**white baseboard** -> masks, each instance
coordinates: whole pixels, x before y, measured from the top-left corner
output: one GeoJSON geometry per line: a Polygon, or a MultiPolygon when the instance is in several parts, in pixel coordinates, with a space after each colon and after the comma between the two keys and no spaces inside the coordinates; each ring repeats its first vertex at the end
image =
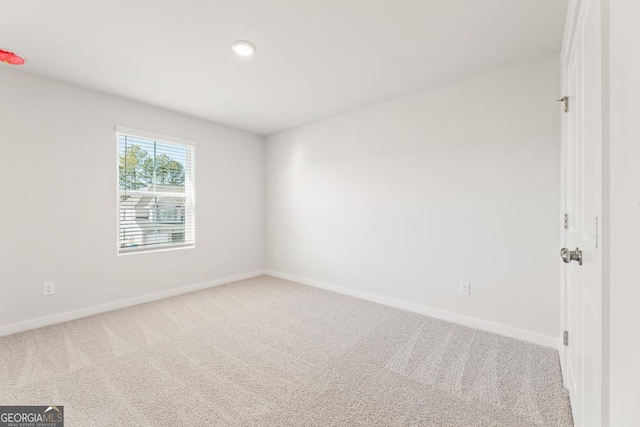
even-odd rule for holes
{"type": "Polygon", "coordinates": [[[355,297],[425,315],[447,321],[513,338],[556,349],[558,348],[558,338],[504,325],[426,306],[365,292],[311,279],[296,276],[271,270],[267,270],[266,274],[307,285],[355,297]]]}
{"type": "Polygon", "coordinates": [[[3,336],[60,323],[110,311],[154,301],[200,290],[267,274],[267,270],[260,270],[252,272],[218,279],[210,281],[182,287],[113,302],[58,314],[6,325],[0,326],[0,336],[3,336]]]}
{"type": "Polygon", "coordinates": [[[260,270],[252,272],[218,279],[210,281],[109,303],[11,324],[0,326],[0,336],[3,336],[51,325],[110,311],[154,301],[225,284],[266,274],[277,277],[374,302],[398,308],[486,331],[561,350],[562,341],[556,338],[500,324],[404,301],[315,280],[269,270],[260,270]]]}

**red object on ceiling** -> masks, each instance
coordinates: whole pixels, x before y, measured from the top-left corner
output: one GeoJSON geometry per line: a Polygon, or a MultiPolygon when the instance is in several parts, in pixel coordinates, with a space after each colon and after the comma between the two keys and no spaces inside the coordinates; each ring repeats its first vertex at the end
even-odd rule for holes
{"type": "Polygon", "coordinates": [[[17,55],[12,52],[5,51],[0,49],[0,62],[9,63],[7,64],[16,65],[23,65],[25,62],[23,58],[17,55]]]}

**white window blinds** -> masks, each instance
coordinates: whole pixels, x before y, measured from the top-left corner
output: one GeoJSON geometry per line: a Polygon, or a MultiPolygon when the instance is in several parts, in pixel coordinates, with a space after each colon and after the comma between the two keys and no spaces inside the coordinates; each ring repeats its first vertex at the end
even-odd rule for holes
{"type": "Polygon", "coordinates": [[[195,143],[177,138],[164,137],[146,132],[118,127],[117,131],[118,149],[118,208],[119,212],[118,249],[119,254],[126,253],[180,247],[189,247],[195,245],[195,143]]]}

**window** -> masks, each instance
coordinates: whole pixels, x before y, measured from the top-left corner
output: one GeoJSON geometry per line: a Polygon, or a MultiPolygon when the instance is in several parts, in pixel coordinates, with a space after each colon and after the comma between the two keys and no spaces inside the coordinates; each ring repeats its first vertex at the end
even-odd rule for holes
{"type": "Polygon", "coordinates": [[[195,169],[195,143],[187,140],[157,135],[148,132],[118,127],[117,131],[118,151],[118,250],[118,254],[181,247],[193,247],[195,243],[195,169]]]}

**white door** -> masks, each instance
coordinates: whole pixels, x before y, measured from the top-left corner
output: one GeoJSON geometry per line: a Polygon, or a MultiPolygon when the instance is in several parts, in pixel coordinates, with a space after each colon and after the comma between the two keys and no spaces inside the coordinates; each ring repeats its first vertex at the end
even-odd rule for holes
{"type": "Polygon", "coordinates": [[[566,248],[573,252],[573,260],[565,259],[565,294],[564,321],[568,336],[568,345],[565,350],[565,382],[570,394],[575,426],[602,426],[601,364],[602,360],[601,260],[599,223],[601,216],[601,136],[602,132],[601,99],[601,39],[600,0],[582,0],[577,8],[577,18],[572,38],[563,51],[563,85],[568,101],[568,112],[563,112],[564,121],[565,173],[565,205],[568,219],[564,237],[566,248]],[[577,259],[581,253],[582,263],[577,259]]]}

